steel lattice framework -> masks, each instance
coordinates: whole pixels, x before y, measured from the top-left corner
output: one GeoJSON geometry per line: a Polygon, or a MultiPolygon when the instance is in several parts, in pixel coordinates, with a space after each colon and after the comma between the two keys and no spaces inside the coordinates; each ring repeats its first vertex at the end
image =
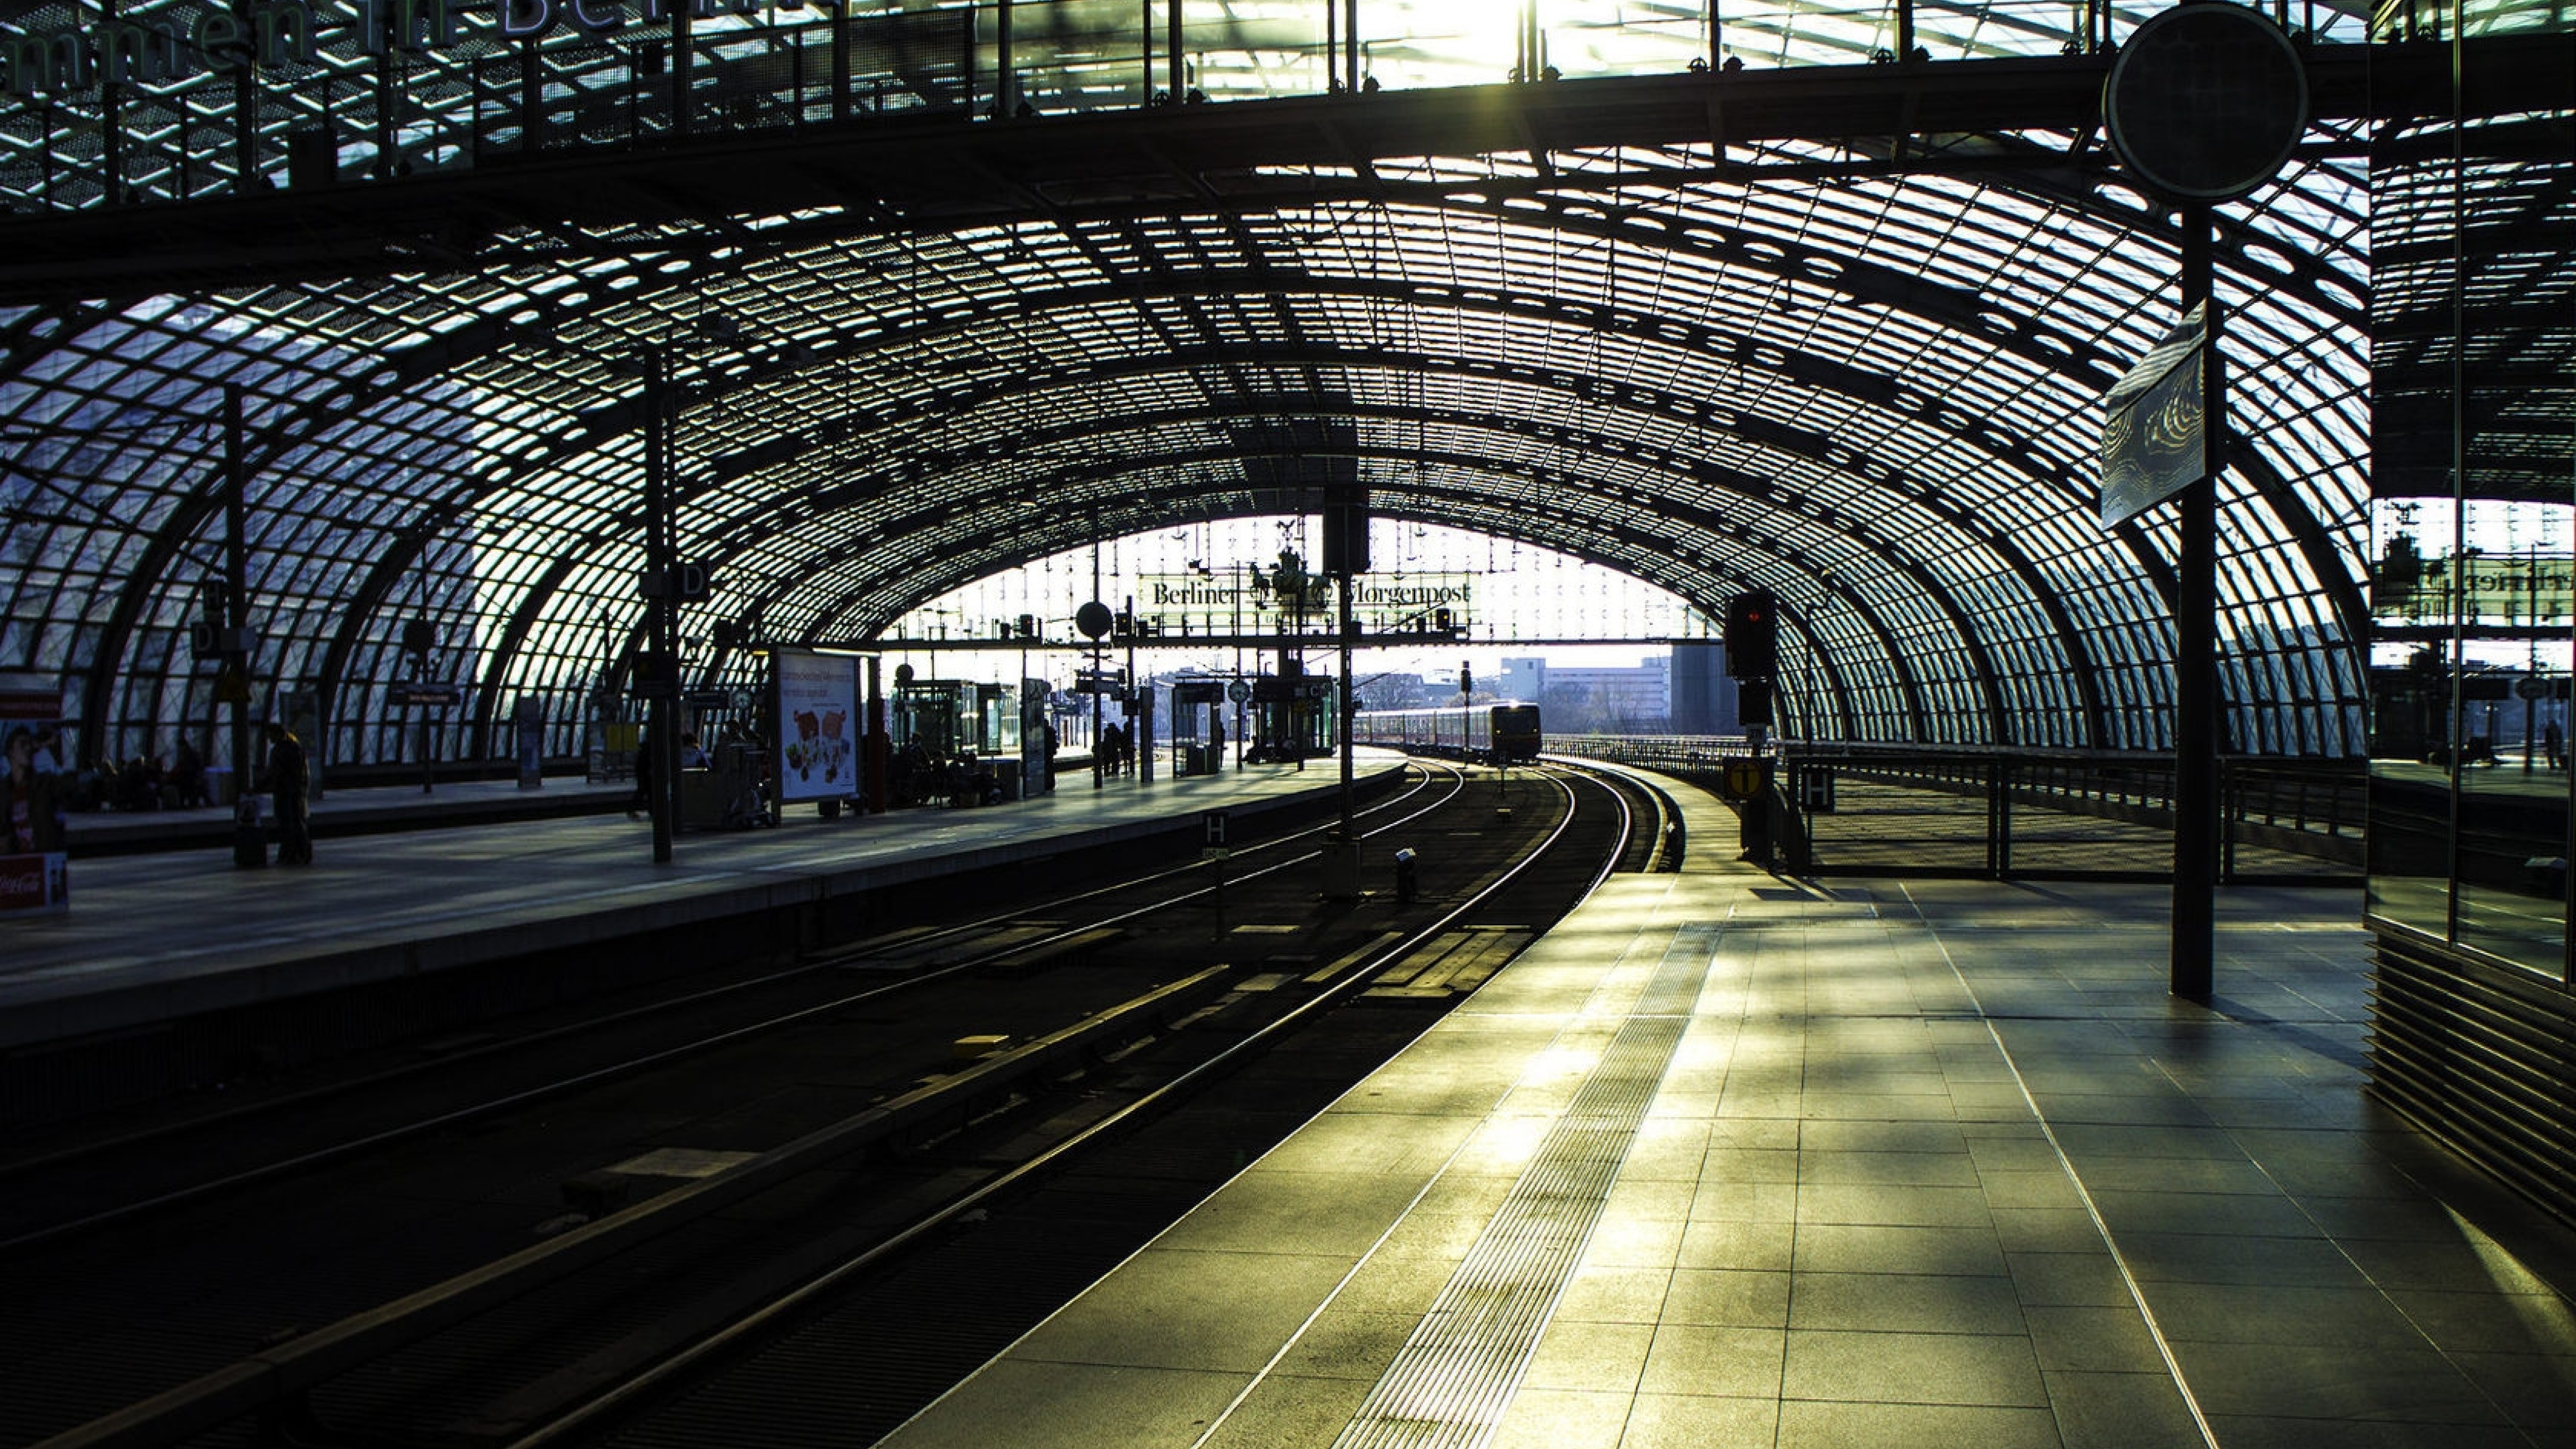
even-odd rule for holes
{"type": "MultiPolygon", "coordinates": [[[[678,552],[711,563],[720,587],[686,627],[717,640],[707,674],[750,640],[860,642],[955,585],[1101,537],[1209,518],[1312,511],[1336,481],[1364,482],[1385,514],[1531,541],[1636,574],[1704,608],[1757,583],[1786,601],[1785,653],[1851,739],[2159,748],[2168,742],[2174,538],[2159,514],[2106,532],[2093,518],[2100,394],[2172,321],[2172,219],[2116,176],[2077,104],[2131,12],[2091,11],[2080,34],[2002,5],[1906,7],[1924,58],[1852,65],[1886,46],[1890,15],[1728,17],[1729,36],[1783,78],[1682,73],[1705,38],[1682,5],[1598,77],[1317,97],[1260,57],[1298,4],[1195,6],[1225,65],[1201,65],[1212,104],[1113,112],[1078,65],[1026,93],[1095,114],[1009,123],[887,109],[651,145],[632,133],[505,167],[466,147],[419,175],[261,195],[126,167],[124,196],[34,186],[24,106],[0,190],[16,189],[0,321],[0,668],[59,676],[94,754],[212,715],[211,683],[183,643],[205,579],[220,572],[223,389],[245,397],[253,611],[263,677],[329,689],[338,759],[374,758],[404,618],[436,621],[474,702],[456,745],[479,752],[511,698],[547,696],[565,749],[587,696],[637,644],[642,456],[638,343],[680,359],[678,552]],[[2030,122],[1941,131],[1902,119],[1966,99],[2030,122]],[[617,187],[623,218],[575,188],[586,164],[617,187]],[[1809,92],[1876,126],[1834,135],[1809,92]],[[178,293],[142,284],[137,257],[188,281],[178,293]]],[[[2453,46],[2368,45],[2349,17],[2314,11],[2321,103],[2309,143],[2275,185],[2222,215],[2218,282],[2234,388],[2219,581],[2225,692],[2237,748],[2358,753],[2371,459],[2370,235],[2373,147],[2399,143],[2417,72],[2448,78],[2453,46]]],[[[567,77],[638,63],[615,45],[522,55],[567,77]]],[[[491,132],[462,85],[449,133],[491,132]]],[[[1407,51],[1439,81],[1439,46],[1407,51]]]]}

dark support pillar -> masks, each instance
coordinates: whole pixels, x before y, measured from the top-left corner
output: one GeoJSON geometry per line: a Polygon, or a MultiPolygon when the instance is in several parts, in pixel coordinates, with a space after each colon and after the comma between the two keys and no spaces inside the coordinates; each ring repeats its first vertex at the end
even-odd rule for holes
{"type": "Polygon", "coordinates": [[[850,46],[848,0],[832,0],[832,115],[836,122],[848,119],[851,99],[850,46]]]}
{"type": "Polygon", "coordinates": [[[995,7],[996,67],[993,114],[996,120],[1007,120],[1014,114],[1017,97],[1016,88],[1015,44],[1012,0],[998,0],[995,7]]]}
{"type": "MultiPolygon", "coordinates": [[[[2216,476],[2223,466],[2224,390],[2219,350],[2220,320],[2212,303],[2203,376],[2204,476],[2181,494],[2176,622],[2174,849],[2169,991],[2177,996],[2206,1001],[2214,988],[2214,899],[2218,829],[2216,790],[2216,476]]],[[[2213,212],[2203,203],[2182,209],[2182,310],[2211,301],[2213,212]]]]}
{"type": "Polygon", "coordinates": [[[675,601],[671,596],[673,568],[669,494],[670,439],[668,359],[661,347],[649,344],[641,350],[644,372],[646,571],[658,583],[646,599],[647,648],[657,656],[647,678],[647,741],[654,788],[648,803],[652,816],[653,858],[656,863],[671,862],[679,787],[677,747],[675,601]]]}
{"type": "Polygon", "coordinates": [[[690,134],[693,120],[694,58],[692,23],[697,0],[675,0],[670,9],[671,81],[671,114],[669,124],[672,135],[684,137],[690,134]]]}
{"type": "Polygon", "coordinates": [[[1346,72],[1346,83],[1351,93],[1358,94],[1361,82],[1361,48],[1357,33],[1358,26],[1359,0],[1346,0],[1344,38],[1347,57],[1346,72]]]}
{"type": "Polygon", "coordinates": [[[1996,879],[2008,879],[2013,871],[2013,842],[2012,793],[2016,768],[2010,760],[1998,760],[1993,764],[1992,797],[1992,869],[1996,879]]]}
{"type": "MultiPolygon", "coordinates": [[[[1357,709],[1353,676],[1353,598],[1356,574],[1346,569],[1339,577],[1338,640],[1339,753],[1340,757],[1339,839],[1348,844],[1357,842],[1354,823],[1354,784],[1355,770],[1353,729],[1357,709]]],[[[1353,526],[1365,528],[1364,521],[1353,526]]]]}
{"type": "MultiPolygon", "coordinates": [[[[104,206],[119,207],[126,197],[123,182],[125,138],[122,125],[122,99],[113,44],[103,38],[114,33],[117,25],[117,0],[101,0],[101,53],[98,60],[104,206]]],[[[184,153],[184,130],[181,149],[184,153]]]]}
{"type": "Polygon", "coordinates": [[[1723,64],[1722,19],[1720,11],[1720,0],[1708,0],[1708,64],[1711,72],[1716,73],[1723,64]]]}
{"type": "Polygon", "coordinates": [[[1173,103],[1180,104],[1186,93],[1186,65],[1184,56],[1183,29],[1184,12],[1183,0],[1168,0],[1167,36],[1168,92],[1173,103]]]}
{"type": "MultiPolygon", "coordinates": [[[[249,797],[258,770],[254,761],[247,694],[251,657],[240,644],[248,639],[246,468],[242,388],[237,384],[227,384],[224,390],[224,504],[226,523],[224,639],[223,670],[228,679],[237,681],[244,693],[230,705],[230,750],[236,801],[249,797]]],[[[307,742],[308,752],[317,746],[307,742]]]]}
{"type": "Polygon", "coordinates": [[[865,778],[866,809],[872,814],[885,814],[890,802],[890,742],[887,732],[887,712],[882,687],[882,658],[871,654],[866,660],[867,678],[865,778]]]}
{"type": "MultiPolygon", "coordinates": [[[[373,80],[375,116],[374,140],[376,155],[373,170],[378,179],[390,179],[396,175],[400,152],[396,71],[398,50],[392,14],[388,14],[383,22],[385,29],[378,37],[382,47],[377,56],[373,80]]],[[[326,108],[324,126],[335,128],[326,108]]],[[[337,139],[335,134],[332,141],[335,173],[337,139]]]]}
{"type": "Polygon", "coordinates": [[[1914,9],[1912,0],[1896,0],[1896,57],[1899,63],[1910,63],[1916,46],[1914,9]]]}
{"type": "Polygon", "coordinates": [[[542,93],[543,76],[537,41],[532,37],[521,47],[519,98],[520,150],[532,153],[540,149],[543,128],[541,123],[543,114],[542,93]]]}
{"type": "Polygon", "coordinates": [[[235,66],[234,87],[234,138],[237,173],[236,194],[246,194],[262,188],[258,160],[257,126],[260,109],[256,103],[254,67],[245,64],[235,66]]]}

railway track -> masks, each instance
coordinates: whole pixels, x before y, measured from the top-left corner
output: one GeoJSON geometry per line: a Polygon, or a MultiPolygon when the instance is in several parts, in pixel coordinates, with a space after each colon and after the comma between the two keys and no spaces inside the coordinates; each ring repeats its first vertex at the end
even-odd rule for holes
{"type": "MultiPolygon", "coordinates": [[[[1092,888],[1039,894],[961,920],[917,925],[820,950],[783,969],[761,969],[710,988],[667,993],[599,1015],[550,1013],[551,1025],[440,1046],[400,1064],[293,1090],[260,1094],[211,1112],[180,1107],[145,1125],[102,1134],[44,1133],[45,1146],[0,1161],[0,1257],[516,1110],[807,1020],[983,969],[999,959],[1079,946],[1082,932],[1110,927],[1207,890],[1203,869],[1182,864],[1092,888]],[[584,1064],[564,1071],[567,1056],[584,1064]]],[[[1256,835],[1239,853],[1249,870],[1308,859],[1331,825],[1316,825],[1256,835]]],[[[1404,819],[1456,781],[1446,768],[1425,772],[1398,795],[1359,811],[1358,820],[1404,819]]]]}
{"type": "MultiPolygon", "coordinates": [[[[1490,912],[1506,866],[1499,842],[1562,819],[1621,840],[1598,851],[1603,870],[1624,850],[1631,806],[1604,793],[1588,812],[1570,808],[1580,785],[1522,779],[1510,786],[1454,773],[1375,825],[1383,846],[1410,841],[1439,862],[1421,903],[1321,905],[1296,864],[1231,862],[1221,916],[1211,882],[1169,881],[1152,911],[1095,892],[1104,911],[1018,928],[1000,947],[924,966],[948,947],[920,933],[901,942],[910,963],[877,952],[837,959],[832,974],[908,972],[909,980],[846,992],[788,1024],[567,1091],[541,1112],[513,1105],[313,1166],[320,1174],[437,1174],[436,1160],[531,1161],[467,1217],[507,1201],[524,1217],[543,1204],[543,1189],[588,1176],[589,1211],[557,1211],[548,1237],[495,1254],[510,1234],[439,1233],[448,1252],[417,1251],[411,1290],[384,1292],[393,1274],[355,1272],[337,1321],[270,1328],[210,1374],[163,1373],[166,1385],[49,1443],[177,1443],[198,1432],[235,1436],[244,1417],[306,1414],[370,1441],[504,1441],[534,1423],[590,1423],[603,1385],[619,1405],[666,1391],[621,1388],[644,1363],[698,1362],[698,1325],[802,1310],[771,1307],[825,1257],[847,1279],[880,1280],[988,1198],[1027,1196],[1029,1175],[1150,1130],[1182,1101],[1245,1069],[1300,1021],[1327,1014],[1385,1029],[1441,1007],[1537,929],[1528,879],[1503,892],[1505,921],[1465,919],[1472,908],[1490,912]],[[569,1174],[555,1120],[605,1116],[595,1097],[634,1095],[666,1075],[685,1093],[749,1088],[741,1106],[697,1119],[730,1122],[738,1148],[627,1170],[569,1174]],[[972,1064],[948,1060],[964,1035],[1007,1038],[972,1064]],[[1008,1031],[952,1034],[962,1022],[995,1024],[1003,1000],[1023,1009],[1008,1031]],[[816,1071],[815,1061],[874,1053],[869,1073],[816,1071]],[[854,1019],[902,995],[904,1020],[854,1019]],[[758,1058],[787,1061],[784,1074],[751,1071],[758,1058]],[[1496,847],[1480,865],[1470,841],[1496,847]]],[[[269,1213],[302,1177],[151,1207],[217,1244],[223,1217],[269,1213]]],[[[1312,1111],[1282,1112],[1297,1093],[1265,1090],[1264,1111],[1284,1133],[1312,1111]]],[[[80,1419],[68,1395],[36,1408],[60,1421],[80,1419]]],[[[111,1333],[93,1341],[101,1356],[133,1361],[111,1333]]],[[[1550,887],[1568,908],[1589,880],[1550,887]]],[[[1420,1026],[1378,1043],[1381,1058],[1420,1026]]],[[[26,1253],[0,1266],[23,1277],[26,1253]]],[[[1240,1141],[1214,1165],[1231,1171],[1240,1141]]]]}

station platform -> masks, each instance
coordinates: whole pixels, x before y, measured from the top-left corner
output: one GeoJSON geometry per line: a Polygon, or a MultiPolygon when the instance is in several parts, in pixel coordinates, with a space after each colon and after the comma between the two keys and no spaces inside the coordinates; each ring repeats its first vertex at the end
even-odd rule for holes
{"type": "MultiPolygon", "coordinates": [[[[825,821],[812,806],[791,807],[775,828],[681,833],[667,865],[651,861],[651,826],[623,813],[633,786],[547,785],[547,791],[594,795],[571,813],[438,829],[438,808],[481,820],[518,793],[510,783],[444,785],[427,798],[415,787],[334,791],[316,805],[316,862],[309,866],[235,869],[226,830],[222,846],[73,860],[68,912],[0,919],[0,1049],[18,1048],[457,968],[630,941],[649,952],[682,929],[779,912],[999,865],[1126,843],[1196,822],[1200,811],[1260,812],[1337,793],[1338,761],[1251,768],[1142,784],[1131,776],[1094,789],[1089,774],[1062,778],[1054,794],[973,809],[921,808],[825,821]],[[343,835],[333,825],[395,812],[411,815],[406,828],[343,835]]],[[[1404,768],[1398,753],[1360,750],[1358,772],[1371,781],[1404,768]]]]}
{"type": "Polygon", "coordinates": [[[2165,888],[1906,881],[1802,886],[1714,856],[1735,835],[1724,807],[1683,786],[1691,858],[1680,875],[1621,875],[1410,1047],[1080,1297],[883,1441],[891,1449],[1433,1445],[2089,1448],[2576,1445],[2576,1234],[2474,1173],[2363,1092],[2368,966],[2357,891],[2281,887],[2222,893],[2217,997],[2206,1007],[2168,997],[2165,888]]]}

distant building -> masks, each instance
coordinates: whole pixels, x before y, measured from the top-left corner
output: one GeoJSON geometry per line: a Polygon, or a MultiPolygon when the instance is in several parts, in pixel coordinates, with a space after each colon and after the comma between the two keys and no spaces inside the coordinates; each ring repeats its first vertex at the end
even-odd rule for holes
{"type": "Polygon", "coordinates": [[[1557,667],[1538,657],[1506,658],[1502,661],[1496,696],[1540,703],[1546,715],[1546,728],[1557,733],[1664,733],[1672,726],[1671,660],[1651,657],[1635,667],[1557,667]]]}
{"type": "Polygon", "coordinates": [[[1741,732],[1737,682],[1726,673],[1723,645],[1713,642],[1675,644],[1672,659],[1670,727],[1673,733],[1684,735],[1729,735],[1741,732]]]}

